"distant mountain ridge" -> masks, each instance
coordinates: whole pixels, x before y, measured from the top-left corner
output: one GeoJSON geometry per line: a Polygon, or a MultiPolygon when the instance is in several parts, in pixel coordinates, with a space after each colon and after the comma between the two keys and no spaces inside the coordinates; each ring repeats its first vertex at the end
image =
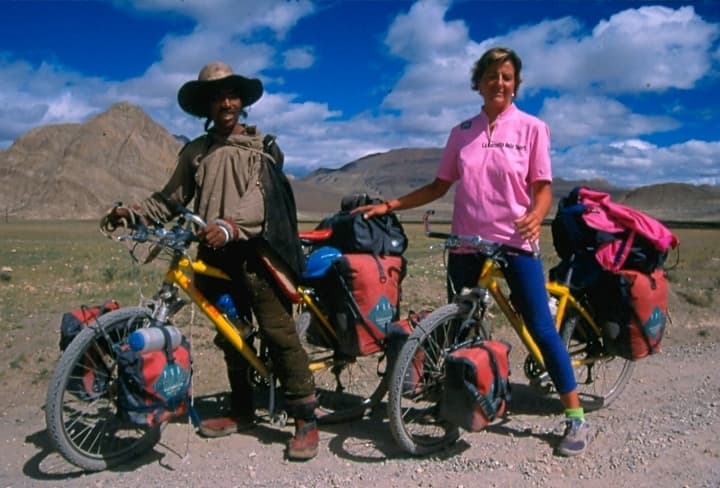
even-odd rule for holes
{"type": "MultiPolygon", "coordinates": [[[[141,108],[122,101],[82,124],[65,124],[37,127],[18,138],[10,148],[0,152],[0,216],[15,219],[96,219],[115,201],[134,202],[144,198],[163,186],[174,168],[178,151],[187,140],[184,136],[172,134],[151,119],[141,108]]],[[[362,192],[385,199],[402,195],[432,180],[442,152],[441,148],[404,148],[365,156],[335,169],[318,169],[300,178],[291,177],[300,220],[317,220],[338,210],[341,198],[351,193],[362,192]]],[[[611,193],[614,201],[635,207],[663,220],[720,221],[720,187],[702,186],[674,183],[647,186],[630,190],[617,188],[604,181],[568,181],[557,177],[552,184],[556,199],[565,195],[574,187],[582,184],[611,193]]],[[[452,205],[452,191],[442,199],[426,207],[436,209],[439,217],[449,218],[452,205]]],[[[403,218],[418,217],[423,209],[402,212],[403,218]]]]}

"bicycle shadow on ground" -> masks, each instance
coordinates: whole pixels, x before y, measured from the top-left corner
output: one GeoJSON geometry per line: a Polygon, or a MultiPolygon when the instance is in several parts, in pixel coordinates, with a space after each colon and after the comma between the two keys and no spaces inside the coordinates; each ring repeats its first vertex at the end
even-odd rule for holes
{"type": "MultiPolygon", "coordinates": [[[[22,473],[30,479],[41,481],[57,481],[80,478],[95,473],[75,466],[61,456],[53,447],[46,429],[27,435],[24,442],[34,445],[38,451],[22,465],[22,473]]],[[[155,447],[139,456],[102,471],[122,473],[135,471],[143,466],[155,463],[169,471],[174,471],[173,467],[163,461],[169,455],[183,458],[184,454],[180,452],[169,443],[164,441],[162,437],[155,447]]],[[[200,419],[221,415],[229,404],[228,395],[223,393],[194,398],[194,407],[200,419]]],[[[258,438],[259,441],[268,444],[284,444],[291,435],[271,425],[260,423],[257,428],[247,433],[258,438]]],[[[180,417],[168,421],[172,424],[188,424],[188,417],[180,417]]],[[[191,435],[198,435],[192,431],[191,435]]]]}
{"type": "MultiPolygon", "coordinates": [[[[354,462],[371,463],[382,462],[393,457],[400,457],[404,454],[392,437],[385,416],[386,404],[380,404],[371,414],[361,418],[330,422],[318,422],[320,434],[320,450],[326,449],[339,458],[354,462]]],[[[256,392],[255,400],[256,412],[259,418],[258,427],[243,433],[263,444],[281,444],[283,448],[292,435],[292,431],[280,426],[273,425],[267,414],[268,404],[267,392],[256,392]]],[[[229,407],[229,391],[195,399],[195,408],[201,418],[210,418],[221,415],[229,407]]],[[[277,408],[282,408],[282,393],[279,396],[277,408]]],[[[292,419],[287,419],[289,425],[292,426],[292,419]]]]}
{"type": "Polygon", "coordinates": [[[520,422],[514,424],[513,415],[525,415],[541,417],[549,417],[556,416],[561,419],[564,411],[564,407],[556,395],[543,395],[536,389],[525,383],[511,383],[511,397],[504,416],[497,422],[490,424],[484,429],[488,432],[516,438],[529,437],[534,437],[553,447],[559,442],[561,435],[545,431],[539,432],[520,422]]]}
{"type": "MultiPolygon", "coordinates": [[[[319,422],[320,440],[320,450],[326,445],[328,450],[338,458],[357,463],[381,463],[390,459],[411,457],[394,441],[386,415],[387,403],[381,402],[370,414],[357,419],[340,421],[331,423],[319,422]]],[[[257,427],[244,433],[264,444],[280,444],[284,447],[292,434],[285,429],[271,424],[267,416],[262,416],[267,406],[267,398],[261,393],[256,395],[255,402],[260,419],[257,427]]],[[[209,418],[217,415],[228,407],[229,393],[224,392],[195,399],[195,408],[201,418],[209,418]]],[[[454,457],[471,446],[467,443],[461,440],[446,448],[441,449],[432,454],[433,458],[441,459],[454,457]]]]}
{"type": "Polygon", "coordinates": [[[547,416],[563,413],[564,409],[557,395],[542,394],[536,389],[525,383],[511,383],[511,396],[507,410],[513,414],[547,416]]]}
{"type": "MultiPolygon", "coordinates": [[[[330,432],[333,436],[328,443],[328,449],[339,458],[354,462],[369,463],[381,463],[390,459],[407,458],[413,457],[397,444],[391,433],[389,423],[385,413],[387,409],[386,403],[382,402],[369,415],[357,420],[335,424],[321,425],[321,440],[323,432],[330,432]]],[[[453,457],[470,448],[469,443],[460,440],[425,457],[442,460],[453,457]]]]}
{"type": "MultiPolygon", "coordinates": [[[[24,442],[34,445],[39,451],[24,463],[22,469],[23,474],[31,479],[41,481],[60,481],[79,478],[92,474],[94,472],[84,470],[71,464],[52,448],[46,429],[27,435],[24,442]]],[[[122,473],[133,471],[144,465],[156,462],[160,463],[164,455],[154,449],[143,455],[107,470],[106,471],[122,473]]]]}

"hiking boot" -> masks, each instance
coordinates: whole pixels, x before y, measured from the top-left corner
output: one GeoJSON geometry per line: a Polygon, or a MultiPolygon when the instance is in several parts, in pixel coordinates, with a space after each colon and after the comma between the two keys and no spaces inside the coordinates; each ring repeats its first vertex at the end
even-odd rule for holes
{"type": "Polygon", "coordinates": [[[296,429],[295,434],[288,442],[287,447],[287,457],[291,460],[298,460],[302,461],[314,458],[318,454],[319,438],[319,434],[316,421],[311,421],[296,419],[295,424],[296,429]]]}
{"type": "Polygon", "coordinates": [[[584,452],[592,437],[592,428],[590,423],[580,419],[564,419],[565,427],[563,437],[556,449],[557,454],[568,457],[580,455],[584,452]]]}
{"type": "Polygon", "coordinates": [[[243,417],[221,417],[209,419],[202,421],[199,428],[199,432],[203,437],[214,438],[226,436],[234,433],[243,432],[252,429],[256,424],[254,416],[245,416],[243,417]]]}

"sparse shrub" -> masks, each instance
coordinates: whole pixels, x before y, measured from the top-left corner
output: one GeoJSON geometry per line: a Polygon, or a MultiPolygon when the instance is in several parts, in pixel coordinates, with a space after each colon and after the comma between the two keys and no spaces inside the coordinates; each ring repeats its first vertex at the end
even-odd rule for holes
{"type": "Polygon", "coordinates": [[[694,290],[682,291],[677,291],[678,295],[682,297],[685,301],[691,305],[703,308],[707,308],[711,307],[713,299],[712,298],[712,294],[709,290],[693,289],[694,290]]]}
{"type": "Polygon", "coordinates": [[[49,379],[51,375],[51,371],[48,368],[44,368],[33,378],[32,383],[34,385],[43,384],[49,379]]]}
{"type": "Polygon", "coordinates": [[[135,281],[141,277],[141,271],[139,266],[133,266],[125,270],[125,271],[122,276],[122,279],[135,281]]]}
{"type": "Polygon", "coordinates": [[[26,361],[25,354],[20,354],[19,356],[12,360],[9,364],[9,365],[11,369],[21,369],[24,362],[25,363],[26,361]]]}
{"type": "Polygon", "coordinates": [[[0,281],[6,282],[10,282],[12,278],[12,273],[13,271],[11,267],[7,266],[3,266],[0,270],[0,281]]]}
{"type": "Polygon", "coordinates": [[[109,266],[104,268],[103,273],[104,282],[109,283],[113,282],[117,274],[117,268],[113,266],[109,266]]]}

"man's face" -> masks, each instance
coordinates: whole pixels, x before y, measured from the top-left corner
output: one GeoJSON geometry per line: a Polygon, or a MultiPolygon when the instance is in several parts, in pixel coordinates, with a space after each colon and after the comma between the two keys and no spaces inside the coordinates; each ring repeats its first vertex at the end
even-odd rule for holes
{"type": "Polygon", "coordinates": [[[230,134],[236,125],[241,114],[242,102],[237,92],[229,88],[224,88],[216,92],[210,103],[210,117],[214,124],[216,131],[221,134],[230,134]]]}

